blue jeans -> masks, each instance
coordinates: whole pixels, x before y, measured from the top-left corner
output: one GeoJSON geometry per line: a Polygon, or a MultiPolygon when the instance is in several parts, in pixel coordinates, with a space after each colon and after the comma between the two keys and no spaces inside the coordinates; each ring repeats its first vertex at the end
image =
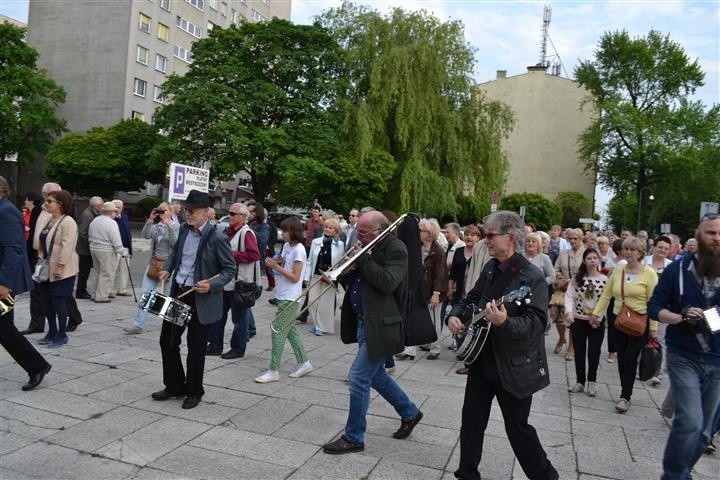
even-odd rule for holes
{"type": "Polygon", "coordinates": [[[358,341],[358,352],[349,372],[349,381],[350,401],[348,417],[345,429],[345,438],[354,443],[364,443],[364,434],[366,430],[366,417],[370,399],[370,387],[374,388],[387,401],[393,406],[403,421],[407,422],[415,418],[419,411],[417,407],[391,377],[386,372],[384,366],[385,358],[374,359],[369,356],[364,328],[364,323],[361,319],[358,323],[357,337],[358,341]]]}
{"type": "Polygon", "coordinates": [[[672,427],[668,437],[663,460],[663,471],[662,480],[681,480],[690,479],[692,468],[705,451],[712,437],[716,412],[720,403],[720,365],[709,365],[700,353],[669,351],[667,357],[667,365],[671,386],[672,396],[676,406],[672,427]]]}
{"type": "MultiPolygon", "coordinates": [[[[153,280],[146,275],[150,266],[146,267],[146,268],[141,287],[141,292],[145,292],[149,290],[155,290],[158,284],[160,283],[159,280],[153,280]]],[[[143,328],[146,320],[147,312],[138,307],[136,315],[133,321],[133,325],[139,328],[143,328]]],[[[169,281],[165,283],[163,291],[161,293],[167,296],[170,294],[170,286],[171,282],[169,281]]]]}
{"type": "Polygon", "coordinates": [[[250,308],[237,307],[233,305],[234,301],[234,291],[223,291],[223,314],[220,320],[210,325],[210,329],[208,337],[208,351],[215,352],[222,352],[223,348],[224,332],[227,321],[228,311],[232,311],[232,321],[234,325],[233,331],[230,342],[230,348],[244,353],[248,339],[248,322],[251,312],[250,308]]]}

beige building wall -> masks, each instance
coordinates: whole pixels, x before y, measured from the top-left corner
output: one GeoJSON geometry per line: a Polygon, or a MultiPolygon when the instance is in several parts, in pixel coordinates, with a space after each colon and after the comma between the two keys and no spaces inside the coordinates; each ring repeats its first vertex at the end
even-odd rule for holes
{"type": "Polygon", "coordinates": [[[64,87],[67,93],[66,102],[58,110],[58,115],[65,119],[71,131],[82,132],[94,127],[107,127],[127,118],[140,118],[151,123],[155,109],[163,103],[162,86],[167,76],[174,72],[182,74],[188,70],[191,60],[190,52],[194,41],[208,36],[208,31],[215,26],[225,27],[245,21],[264,21],[275,17],[290,20],[291,0],[101,0],[64,2],[60,1],[30,0],[28,22],[28,43],[40,52],[39,63],[55,81],[64,87]]]}
{"type": "Polygon", "coordinates": [[[593,175],[585,173],[583,165],[579,162],[577,138],[592,122],[591,106],[585,106],[581,112],[580,103],[587,93],[572,80],[547,74],[543,67],[529,67],[527,73],[505,78],[505,71],[499,71],[497,80],[478,85],[479,89],[484,91],[490,99],[504,102],[514,111],[516,122],[515,128],[503,146],[508,155],[509,171],[505,194],[529,192],[541,194],[553,201],[557,193],[563,191],[578,191],[594,203],[595,180],[593,175]]]}

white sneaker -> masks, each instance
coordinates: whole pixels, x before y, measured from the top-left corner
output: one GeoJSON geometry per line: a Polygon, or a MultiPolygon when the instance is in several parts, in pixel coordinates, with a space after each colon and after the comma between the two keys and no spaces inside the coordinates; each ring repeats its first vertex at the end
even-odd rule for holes
{"type": "Polygon", "coordinates": [[[258,383],[267,383],[279,381],[279,373],[280,372],[276,371],[269,370],[262,375],[255,378],[254,381],[258,383]]]}
{"type": "Polygon", "coordinates": [[[576,383],[576,384],[568,388],[568,391],[571,393],[580,393],[584,391],[584,387],[582,384],[578,383],[576,383]]]}
{"type": "Polygon", "coordinates": [[[587,382],[586,386],[586,390],[585,390],[588,396],[595,397],[597,393],[597,387],[595,382],[587,382]]]}
{"type": "Polygon", "coordinates": [[[298,367],[299,368],[288,376],[291,378],[298,378],[306,375],[313,371],[314,369],[310,362],[306,361],[298,367]]]}

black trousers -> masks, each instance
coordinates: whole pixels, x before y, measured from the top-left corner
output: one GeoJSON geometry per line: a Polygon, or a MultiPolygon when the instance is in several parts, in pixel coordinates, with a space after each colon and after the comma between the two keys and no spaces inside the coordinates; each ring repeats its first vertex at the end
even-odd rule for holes
{"type": "Polygon", "coordinates": [[[546,453],[541,445],[534,427],[528,424],[528,419],[532,402],[532,396],[522,399],[518,399],[502,388],[500,384],[487,380],[479,363],[472,366],[468,375],[462,412],[462,422],[460,434],[460,466],[455,472],[456,478],[467,480],[479,480],[481,477],[478,470],[483,451],[484,433],[487,427],[493,398],[496,397],[502,412],[506,432],[514,453],[529,480],[549,480],[558,478],[558,474],[547,458],[546,453]]]}
{"type": "Polygon", "coordinates": [[[14,324],[14,313],[11,309],[11,311],[0,317],[0,343],[16,362],[31,376],[44,370],[49,366],[49,363],[39,354],[26,337],[19,333],[14,324]]]}
{"type": "Polygon", "coordinates": [[[616,329],[617,335],[617,358],[618,370],[621,382],[621,397],[629,401],[632,395],[638,363],[638,358],[643,347],[647,342],[649,334],[648,328],[647,328],[642,336],[636,337],[629,336],[616,329]]]}
{"type": "MultiPolygon", "coordinates": [[[[33,289],[30,293],[30,322],[27,328],[31,330],[37,330],[44,331],[45,327],[46,314],[43,308],[43,302],[39,287],[36,282],[33,289]]],[[[78,308],[75,298],[71,296],[66,298],[66,303],[68,315],[68,327],[76,326],[82,323],[82,315],[78,308]]]]}
{"type": "Polygon", "coordinates": [[[160,337],[160,343],[163,365],[163,382],[167,391],[176,394],[184,394],[202,397],[204,394],[203,383],[204,367],[208,336],[210,326],[200,324],[197,317],[194,293],[190,293],[182,298],[183,302],[188,304],[192,310],[191,320],[186,327],[176,325],[167,321],[163,321],[160,337]],[[187,327],[188,334],[186,339],[188,348],[187,363],[187,371],[184,370],[180,354],[180,347],[182,336],[187,327]]]}
{"type": "Polygon", "coordinates": [[[78,255],[79,259],[79,270],[77,279],[76,292],[76,297],[88,295],[87,288],[87,281],[91,270],[93,265],[92,259],[92,255],[78,255]]]}
{"type": "Polygon", "coordinates": [[[596,328],[592,328],[589,321],[576,319],[570,327],[575,353],[574,357],[576,376],[576,382],[585,385],[586,381],[592,382],[596,382],[602,343],[605,335],[605,323],[603,322],[596,328]],[[588,368],[586,377],[586,353],[587,355],[587,364],[588,368]]]}

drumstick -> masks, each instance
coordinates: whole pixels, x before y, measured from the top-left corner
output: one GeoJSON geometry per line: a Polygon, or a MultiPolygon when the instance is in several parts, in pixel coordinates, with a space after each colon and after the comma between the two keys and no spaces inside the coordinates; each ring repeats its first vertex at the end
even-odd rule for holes
{"type": "MultiPolygon", "coordinates": [[[[188,294],[196,290],[197,289],[193,286],[192,288],[184,292],[176,297],[176,299],[179,299],[188,294]]],[[[207,279],[208,283],[209,282],[219,277],[220,275],[221,274],[217,274],[207,279]]]]}

